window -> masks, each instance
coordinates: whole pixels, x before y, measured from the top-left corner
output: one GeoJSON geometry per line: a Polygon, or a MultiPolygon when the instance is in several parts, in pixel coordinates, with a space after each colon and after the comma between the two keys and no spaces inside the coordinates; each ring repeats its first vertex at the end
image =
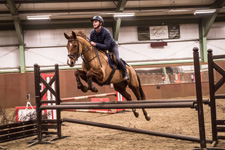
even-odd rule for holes
{"type": "Polygon", "coordinates": [[[170,25],[168,26],[169,32],[169,39],[179,39],[180,37],[180,26],[178,25],[170,25]]]}
{"type": "Polygon", "coordinates": [[[139,27],[137,28],[138,34],[138,40],[141,41],[150,40],[149,27],[148,26],[146,27],[139,27]]]}

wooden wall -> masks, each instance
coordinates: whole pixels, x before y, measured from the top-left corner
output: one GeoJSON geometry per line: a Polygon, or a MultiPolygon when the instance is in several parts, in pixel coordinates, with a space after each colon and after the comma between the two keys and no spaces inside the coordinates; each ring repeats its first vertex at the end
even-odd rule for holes
{"type": "MultiPolygon", "coordinates": [[[[33,72],[32,72],[22,74],[20,73],[0,74],[0,108],[12,108],[16,106],[26,106],[26,95],[29,94],[31,95],[31,105],[35,105],[34,81],[34,76],[33,72]]],[[[180,83],[176,84],[169,84],[147,85],[143,85],[143,89],[147,99],[158,99],[179,98],[193,96],[195,96],[195,87],[194,83],[180,83]]],[[[85,95],[91,95],[96,94],[91,92],[83,93],[76,88],[76,83],[73,71],[69,70],[60,70],[60,92],[61,98],[68,97],[80,96],[85,95]]],[[[98,93],[105,93],[114,92],[114,89],[108,85],[100,87],[95,84],[98,87],[99,91],[98,93]]],[[[208,82],[202,82],[203,96],[208,97],[209,91],[208,82]]],[[[225,94],[225,90],[224,86],[217,92],[220,94],[225,94]]],[[[139,75],[141,80],[146,80],[146,75],[139,75]]],[[[217,73],[215,77],[217,81],[222,77],[217,73]]],[[[218,63],[221,67],[225,67],[225,63],[218,63]]],[[[111,97],[110,100],[115,100],[115,97],[111,97]]],[[[131,94],[133,99],[136,99],[133,94],[131,94]]],[[[127,91],[131,92],[130,90],[127,91]]]]}

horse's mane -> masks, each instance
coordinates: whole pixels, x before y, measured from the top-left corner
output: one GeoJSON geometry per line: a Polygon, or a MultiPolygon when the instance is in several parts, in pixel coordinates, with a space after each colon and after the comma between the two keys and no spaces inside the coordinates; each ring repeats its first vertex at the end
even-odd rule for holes
{"type": "MultiPolygon", "coordinates": [[[[84,30],[78,30],[80,31],[75,30],[74,33],[75,31],[76,35],[81,37],[85,39],[87,39],[88,38],[84,30]]],[[[73,37],[72,34],[71,32],[69,36],[72,37],[73,37]]]]}

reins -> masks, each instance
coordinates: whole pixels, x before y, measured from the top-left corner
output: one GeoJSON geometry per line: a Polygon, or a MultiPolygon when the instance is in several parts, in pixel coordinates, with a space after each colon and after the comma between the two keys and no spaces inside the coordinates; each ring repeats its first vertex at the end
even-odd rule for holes
{"type": "MultiPolygon", "coordinates": [[[[86,65],[86,66],[93,60],[97,57],[99,61],[101,68],[102,66],[97,50],[92,46],[92,45],[87,48],[86,50],[82,51],[81,55],[80,53],[79,55],[79,44],[81,43],[83,45],[85,44],[81,42],[77,39],[71,39],[67,41],[70,41],[68,42],[77,41],[78,43],[78,53],[74,54],[68,54],[68,57],[72,58],[70,57],[79,58],[81,56],[82,59],[86,65]],[[83,57],[84,53],[85,53],[90,50],[91,47],[94,48],[95,53],[95,57],[91,58],[89,61],[85,61],[84,56],[83,57]]],[[[87,40],[90,44],[90,40],[87,36],[87,40]]]]}

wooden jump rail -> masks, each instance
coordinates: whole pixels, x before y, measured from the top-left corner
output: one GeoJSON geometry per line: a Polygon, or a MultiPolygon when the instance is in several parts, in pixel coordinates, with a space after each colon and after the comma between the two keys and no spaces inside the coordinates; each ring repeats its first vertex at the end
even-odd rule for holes
{"type": "MultiPolygon", "coordinates": [[[[61,123],[64,121],[76,123],[89,125],[120,130],[152,135],[166,137],[179,139],[199,142],[201,148],[206,148],[206,142],[213,142],[210,140],[206,140],[205,133],[204,119],[203,106],[202,91],[201,86],[200,67],[198,49],[194,47],[193,51],[196,82],[196,100],[186,101],[184,100],[180,102],[169,101],[165,102],[164,101],[152,103],[148,101],[144,103],[144,101],[109,103],[111,102],[93,103],[93,104],[82,102],[81,103],[77,102],[61,102],[59,93],[59,80],[58,65],[55,65],[55,70],[50,70],[50,72],[54,71],[56,73],[50,81],[48,85],[43,79],[40,75],[42,71],[40,71],[40,67],[36,64],[34,66],[35,86],[36,100],[37,122],[37,130],[38,142],[41,143],[42,141],[42,125],[41,110],[48,109],[57,109],[57,116],[56,125],[58,138],[61,138],[61,123]],[[100,123],[71,119],[66,119],[68,118],[61,119],[60,113],[61,109],[105,109],[103,108],[109,109],[132,108],[183,108],[187,107],[192,108],[196,106],[198,114],[199,133],[199,137],[193,137],[182,135],[178,135],[167,133],[151,131],[147,131],[139,129],[135,129],[119,126],[100,123]],[[42,97],[47,91],[48,90],[55,96],[56,100],[56,105],[42,105],[41,101],[42,97]],[[40,93],[40,83],[44,84],[46,88],[40,93]],[[51,83],[56,82],[56,87],[54,91],[51,87],[51,83]]],[[[47,72],[49,71],[44,71],[47,72]]]]}

